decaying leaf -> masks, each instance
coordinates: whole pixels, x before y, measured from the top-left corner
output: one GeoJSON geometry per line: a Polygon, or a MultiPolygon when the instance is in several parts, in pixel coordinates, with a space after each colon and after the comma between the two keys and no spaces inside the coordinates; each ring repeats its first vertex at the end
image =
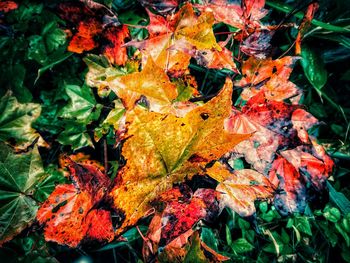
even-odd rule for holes
{"type": "Polygon", "coordinates": [[[232,173],[228,170],[228,168],[216,162],[213,167],[207,169],[207,174],[219,182],[216,191],[221,192],[220,204],[222,208],[226,206],[230,208],[241,216],[249,216],[255,213],[254,200],[267,199],[273,197],[275,190],[274,186],[271,183],[264,175],[250,169],[237,170],[232,173]]]}
{"type": "Polygon", "coordinates": [[[143,55],[143,64],[145,64],[149,57],[152,57],[156,64],[167,71],[175,73],[180,72],[184,73],[187,69],[191,56],[182,51],[181,50],[185,44],[190,50],[194,48],[198,50],[209,49],[214,49],[221,50],[221,47],[217,44],[212,27],[214,20],[211,14],[205,13],[198,17],[196,15],[191,4],[187,3],[174,15],[169,15],[165,18],[156,15],[149,12],[150,18],[150,23],[147,27],[150,33],[150,39],[140,42],[132,41],[127,44],[132,45],[140,49],[143,55]],[[178,50],[177,45],[181,46],[178,50]]]}
{"type": "Polygon", "coordinates": [[[306,189],[303,178],[293,165],[284,158],[283,157],[279,157],[274,160],[271,169],[269,173],[269,177],[270,181],[274,184],[279,191],[274,198],[274,203],[276,207],[282,214],[286,214],[296,212],[303,213],[306,206],[306,189]]]}
{"type": "Polygon", "coordinates": [[[319,6],[320,5],[316,2],[312,2],[309,4],[303,19],[302,22],[299,27],[299,31],[295,42],[295,53],[296,55],[300,55],[301,53],[301,42],[304,35],[308,29],[315,14],[319,6]]]}
{"type": "Polygon", "coordinates": [[[150,224],[149,229],[145,238],[143,249],[144,259],[148,262],[156,256],[158,249],[170,250],[176,247],[180,249],[183,245],[187,243],[186,237],[191,233],[194,226],[199,220],[203,220],[209,222],[213,221],[219,214],[221,212],[219,208],[219,193],[212,189],[197,189],[194,194],[187,185],[181,185],[163,193],[156,202],[165,203],[165,209],[156,213],[150,224]]]}
{"type": "Polygon", "coordinates": [[[101,241],[111,241],[114,237],[114,232],[112,224],[110,212],[101,208],[96,207],[102,200],[108,191],[110,186],[110,179],[98,169],[95,165],[87,164],[80,164],[73,161],[67,157],[65,162],[69,164],[70,176],[75,184],[62,184],[57,186],[53,192],[40,208],[37,214],[37,220],[46,227],[44,233],[46,241],[53,241],[67,246],[75,247],[83,241],[89,239],[101,241]]]}
{"type": "Polygon", "coordinates": [[[84,59],[84,61],[87,65],[89,69],[88,73],[86,75],[86,84],[91,87],[96,87],[98,95],[103,98],[108,96],[110,93],[110,84],[109,82],[115,78],[129,74],[139,70],[138,69],[140,64],[136,61],[129,60],[124,67],[116,67],[110,64],[106,57],[100,55],[100,56],[89,54],[84,59]]]}
{"type": "Polygon", "coordinates": [[[128,26],[123,25],[119,27],[111,26],[109,27],[104,30],[104,37],[107,41],[108,43],[104,48],[103,54],[105,55],[110,62],[110,63],[118,65],[124,65],[127,61],[128,57],[127,56],[127,50],[125,46],[123,46],[125,42],[125,39],[129,37],[129,31],[127,27],[128,26]]]}
{"type": "Polygon", "coordinates": [[[256,28],[260,26],[260,19],[264,17],[267,13],[267,10],[264,9],[265,1],[263,0],[244,0],[240,1],[218,0],[212,0],[203,5],[194,6],[203,12],[212,12],[214,16],[217,23],[222,22],[232,26],[239,29],[246,30],[251,30],[256,28]]]}
{"type": "Polygon", "coordinates": [[[231,105],[232,82],[228,80],[218,95],[207,103],[192,110],[183,117],[179,117],[169,114],[163,114],[147,111],[141,108],[136,108],[126,114],[127,131],[125,135],[126,140],[123,146],[122,154],[126,160],[126,164],[119,172],[116,185],[111,193],[115,207],[125,213],[125,219],[116,234],[122,233],[125,228],[134,224],[145,215],[151,207],[149,203],[158,195],[172,187],[173,182],[181,182],[185,177],[190,178],[195,174],[201,172],[201,167],[207,163],[220,157],[238,143],[243,140],[249,138],[250,135],[230,134],[224,130],[224,119],[229,116],[231,105]]]}
{"type": "Polygon", "coordinates": [[[322,191],[325,186],[326,180],[332,172],[334,167],[334,162],[327,154],[322,146],[316,143],[316,141],[312,140],[312,145],[299,146],[294,149],[288,150],[281,152],[281,155],[289,161],[304,177],[305,181],[311,185],[318,191],[322,191]]]}
{"type": "Polygon", "coordinates": [[[14,10],[18,8],[18,3],[17,3],[14,1],[1,1],[0,4],[0,12],[2,12],[6,13],[12,10],[14,10]]]}
{"type": "Polygon", "coordinates": [[[110,63],[118,65],[125,65],[127,58],[127,51],[125,45],[123,47],[125,39],[129,37],[129,32],[127,26],[121,25],[113,12],[103,5],[92,1],[82,1],[78,2],[71,2],[61,3],[59,6],[60,16],[71,23],[76,29],[70,42],[67,50],[76,53],[82,53],[86,51],[90,51],[101,46],[102,52],[110,62],[110,63]],[[100,42],[96,39],[100,37],[100,42]],[[100,44],[102,41],[103,45],[100,44]]]}
{"type": "Polygon", "coordinates": [[[44,141],[34,128],[32,128],[32,124],[39,116],[41,112],[41,107],[39,104],[31,103],[22,104],[18,102],[16,98],[8,93],[0,99],[0,110],[1,114],[0,121],[0,141],[6,141],[12,145],[14,145],[16,150],[25,150],[29,146],[36,140],[38,140],[39,145],[44,146],[44,141]]]}
{"type": "Polygon", "coordinates": [[[242,70],[243,78],[236,84],[244,88],[241,96],[244,100],[248,100],[261,91],[265,93],[266,98],[270,100],[282,101],[298,94],[299,91],[295,84],[288,80],[294,65],[298,58],[296,57],[287,56],[280,59],[273,60],[271,59],[261,60],[251,57],[243,63],[242,70]]]}
{"type": "Polygon", "coordinates": [[[261,92],[248,101],[241,111],[233,109],[230,117],[225,124],[227,130],[233,133],[253,133],[252,137],[236,146],[234,152],[244,155],[248,163],[252,164],[253,168],[262,173],[267,174],[275,157],[279,150],[285,149],[291,145],[300,144],[298,136],[301,128],[305,129],[306,134],[310,125],[304,127],[304,121],[297,122],[297,119],[302,120],[304,111],[300,109],[295,105],[290,105],[283,102],[268,101],[261,92]]]}

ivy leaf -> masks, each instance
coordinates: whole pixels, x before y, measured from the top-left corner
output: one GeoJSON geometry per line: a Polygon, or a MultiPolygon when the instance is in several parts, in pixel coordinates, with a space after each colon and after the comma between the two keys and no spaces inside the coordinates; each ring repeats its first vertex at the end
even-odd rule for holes
{"type": "Polygon", "coordinates": [[[75,85],[66,85],[65,90],[71,101],[61,110],[60,115],[62,118],[69,119],[75,119],[84,124],[88,124],[93,121],[98,119],[103,105],[97,103],[91,90],[88,86],[83,85],[82,87],[75,85]]]}
{"type": "Polygon", "coordinates": [[[254,246],[248,242],[245,238],[239,238],[232,243],[231,247],[235,252],[240,254],[242,253],[246,253],[253,250],[254,248],[254,246]]]}
{"type": "Polygon", "coordinates": [[[48,52],[51,52],[55,50],[60,46],[65,44],[66,42],[66,33],[61,29],[57,27],[57,22],[55,21],[51,21],[53,22],[49,23],[43,28],[42,33],[44,36],[45,41],[48,52]]]}
{"type": "Polygon", "coordinates": [[[110,87],[109,81],[115,78],[123,76],[134,72],[138,70],[139,64],[133,61],[128,61],[124,67],[117,67],[111,66],[107,59],[103,56],[99,56],[90,54],[84,58],[84,61],[87,65],[89,69],[88,73],[86,75],[86,83],[91,87],[96,87],[98,95],[103,98],[108,96],[110,93],[110,87]]]}
{"type": "Polygon", "coordinates": [[[14,144],[17,150],[23,150],[33,143],[36,139],[41,138],[39,134],[32,127],[32,123],[39,117],[41,110],[41,105],[33,103],[20,104],[15,97],[11,96],[8,92],[5,96],[0,99],[0,112],[2,113],[0,119],[0,141],[8,141],[14,144]]]}
{"type": "Polygon", "coordinates": [[[215,190],[222,193],[220,201],[222,207],[229,207],[241,216],[249,216],[255,213],[254,201],[258,199],[264,199],[271,198],[274,192],[274,188],[270,181],[263,175],[253,170],[248,169],[238,170],[232,173],[224,166],[216,162],[213,167],[207,169],[207,174],[220,183],[215,190]]]}
{"type": "Polygon", "coordinates": [[[120,234],[128,226],[135,224],[150,208],[150,202],[161,193],[172,187],[173,183],[182,181],[185,177],[189,178],[195,174],[202,172],[201,168],[207,163],[220,157],[238,143],[251,135],[229,134],[224,130],[224,119],[229,116],[231,105],[232,83],[228,78],[225,85],[217,96],[205,104],[189,112],[183,117],[177,117],[173,115],[151,112],[138,108],[128,112],[126,118],[126,123],[129,123],[125,138],[129,138],[124,142],[122,153],[127,163],[118,173],[119,183],[111,192],[111,196],[114,200],[114,206],[125,213],[125,220],[116,233],[120,234]]]}
{"type": "Polygon", "coordinates": [[[37,147],[23,154],[14,154],[9,147],[8,147],[2,143],[0,145],[0,197],[1,201],[0,206],[0,245],[14,237],[27,227],[34,221],[38,207],[37,201],[32,198],[35,191],[35,186],[45,175],[40,156],[37,147]]]}
{"type": "Polygon", "coordinates": [[[64,131],[61,132],[57,138],[58,142],[64,145],[71,145],[73,150],[76,150],[83,147],[94,147],[90,136],[88,133],[85,125],[72,121],[66,121],[64,127],[64,131]]]}

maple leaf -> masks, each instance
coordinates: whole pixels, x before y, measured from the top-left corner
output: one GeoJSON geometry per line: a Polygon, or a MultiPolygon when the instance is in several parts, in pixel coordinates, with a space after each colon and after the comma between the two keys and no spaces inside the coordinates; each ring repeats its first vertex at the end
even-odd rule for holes
{"type": "Polygon", "coordinates": [[[264,9],[265,1],[263,0],[247,0],[237,1],[232,3],[227,0],[212,0],[203,5],[194,5],[202,12],[211,12],[214,16],[217,23],[222,22],[242,30],[254,29],[260,26],[259,20],[267,14],[267,10],[264,9]]]}
{"type": "Polygon", "coordinates": [[[263,93],[260,93],[248,101],[241,111],[233,109],[230,118],[224,123],[227,130],[233,133],[244,133],[246,134],[253,133],[252,137],[236,146],[233,151],[239,154],[243,154],[247,162],[251,164],[258,171],[262,173],[267,174],[278,150],[282,150],[287,148],[291,145],[300,144],[298,135],[305,137],[307,133],[307,129],[317,122],[306,123],[309,120],[315,120],[312,116],[295,105],[290,105],[283,102],[271,101],[266,100],[263,93]]]}
{"type": "Polygon", "coordinates": [[[273,60],[271,59],[261,60],[251,57],[243,63],[242,70],[243,78],[236,84],[244,88],[241,94],[242,99],[248,100],[258,93],[260,92],[264,92],[267,99],[278,101],[282,101],[293,96],[297,95],[299,91],[295,84],[288,80],[293,68],[294,64],[298,59],[297,57],[287,56],[280,59],[273,60]]]}
{"type": "Polygon", "coordinates": [[[66,161],[69,165],[70,174],[74,184],[64,184],[58,185],[46,201],[42,205],[37,214],[37,219],[40,223],[45,225],[45,229],[44,233],[46,241],[52,241],[73,247],[75,247],[85,239],[95,239],[99,241],[111,241],[114,237],[114,232],[111,219],[110,212],[101,208],[95,208],[106,194],[110,185],[110,179],[92,164],[79,164],[66,157],[66,161]]]}
{"type": "Polygon", "coordinates": [[[185,41],[189,47],[193,47],[199,50],[204,49],[214,49],[221,50],[221,47],[217,43],[212,28],[214,20],[211,14],[203,13],[199,18],[196,15],[191,4],[187,3],[174,15],[164,18],[148,12],[150,17],[150,23],[147,27],[150,33],[150,39],[141,42],[133,41],[129,42],[128,45],[132,45],[140,49],[143,54],[143,64],[147,61],[149,56],[151,56],[157,65],[170,72],[185,71],[189,65],[190,55],[187,54],[177,49],[178,41],[183,46],[185,41]]]}
{"type": "Polygon", "coordinates": [[[102,25],[96,18],[92,17],[84,21],[80,21],[78,26],[77,28],[77,32],[73,37],[70,42],[68,47],[68,51],[76,53],[83,53],[85,51],[89,51],[97,47],[99,43],[94,40],[94,37],[102,32],[102,25]]]}
{"type": "Polygon", "coordinates": [[[149,202],[161,193],[172,187],[173,183],[180,182],[184,179],[202,171],[201,167],[207,163],[220,157],[238,143],[243,140],[249,138],[250,135],[230,134],[224,130],[224,119],[229,116],[231,104],[232,82],[227,79],[226,83],[220,93],[214,98],[202,106],[196,108],[189,112],[183,117],[177,117],[171,114],[164,114],[146,111],[140,107],[126,113],[127,131],[125,135],[126,140],[123,146],[122,154],[126,160],[126,164],[119,172],[116,185],[111,193],[115,207],[125,213],[125,220],[117,231],[117,235],[123,232],[125,228],[134,224],[150,210],[149,202]]]}
{"type": "Polygon", "coordinates": [[[274,198],[274,203],[279,212],[285,215],[289,213],[298,212],[303,213],[306,206],[306,189],[303,178],[293,165],[284,158],[280,156],[275,159],[272,165],[271,169],[269,173],[269,177],[270,181],[274,184],[279,191],[276,194],[274,198]]]}
{"type": "Polygon", "coordinates": [[[213,166],[207,169],[206,173],[220,183],[216,188],[216,191],[221,192],[220,204],[222,208],[226,206],[230,208],[241,216],[249,216],[255,213],[254,200],[267,199],[273,197],[275,190],[274,186],[271,183],[264,175],[250,169],[237,170],[232,173],[228,170],[228,168],[216,162],[213,166]]]}
{"type": "Polygon", "coordinates": [[[328,156],[323,147],[314,140],[312,140],[312,145],[300,146],[290,150],[286,150],[280,153],[283,157],[289,161],[304,177],[305,181],[312,185],[317,191],[321,191],[325,188],[326,179],[330,176],[332,172],[334,167],[334,163],[332,159],[328,156]]]}
{"type": "Polygon", "coordinates": [[[166,249],[170,247],[174,248],[175,244],[180,248],[186,242],[176,241],[176,239],[183,239],[183,235],[186,236],[190,233],[194,225],[200,220],[211,222],[220,214],[219,203],[218,201],[219,193],[212,189],[197,189],[194,194],[189,187],[185,185],[181,185],[163,193],[157,200],[157,203],[165,203],[166,205],[162,211],[156,213],[151,222],[145,240],[143,248],[143,252],[145,260],[148,261],[155,256],[159,248],[166,249]]]}
{"type": "Polygon", "coordinates": [[[110,81],[110,87],[118,96],[120,98],[127,109],[132,109],[143,94],[149,101],[151,110],[156,110],[163,107],[170,106],[172,102],[177,96],[176,86],[170,82],[169,78],[164,71],[153,62],[151,57],[141,72],[137,72],[120,77],[110,81]]]}
{"type": "Polygon", "coordinates": [[[104,37],[108,42],[108,43],[104,48],[104,49],[103,53],[112,64],[123,65],[127,62],[128,57],[127,56],[127,50],[125,46],[123,46],[125,42],[125,39],[129,37],[129,31],[127,26],[123,25],[119,27],[111,26],[105,29],[104,33],[104,37]]]}
{"type": "Polygon", "coordinates": [[[167,50],[171,51],[176,50],[180,50],[185,53],[196,59],[198,64],[207,68],[217,69],[221,69],[225,68],[233,71],[237,73],[239,72],[233,60],[233,56],[231,51],[225,47],[226,43],[224,42],[218,42],[222,50],[212,49],[197,49],[192,45],[191,45],[186,41],[179,40],[178,42],[167,50]]]}

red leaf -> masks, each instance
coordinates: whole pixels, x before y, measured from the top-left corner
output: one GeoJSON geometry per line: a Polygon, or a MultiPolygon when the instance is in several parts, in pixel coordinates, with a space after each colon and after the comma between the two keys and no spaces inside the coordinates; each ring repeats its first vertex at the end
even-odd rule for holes
{"type": "Polygon", "coordinates": [[[110,212],[103,210],[94,208],[103,198],[108,189],[110,182],[107,176],[91,165],[81,165],[67,158],[72,179],[75,184],[68,184],[58,185],[53,192],[40,208],[37,214],[37,218],[40,223],[45,225],[45,239],[48,241],[54,241],[60,244],[64,244],[72,247],[76,247],[80,243],[87,237],[101,241],[110,241],[114,238],[114,233],[110,216],[110,212]]]}
{"type": "Polygon", "coordinates": [[[282,157],[278,157],[273,163],[270,171],[269,176],[270,181],[278,187],[279,193],[275,195],[274,201],[276,207],[280,212],[284,214],[296,212],[303,213],[306,206],[306,189],[304,185],[304,181],[299,173],[292,164],[282,157]]]}
{"type": "Polygon", "coordinates": [[[263,92],[266,98],[270,100],[282,101],[288,98],[290,98],[300,93],[295,84],[288,80],[295,63],[298,59],[297,57],[288,56],[280,59],[273,60],[271,59],[261,60],[251,57],[243,63],[242,72],[243,78],[236,84],[244,89],[241,95],[242,99],[248,100],[260,92],[263,92]]]}
{"type": "Polygon", "coordinates": [[[68,47],[68,51],[77,53],[81,53],[85,51],[89,51],[97,47],[98,43],[94,40],[94,37],[102,32],[102,26],[98,20],[94,18],[92,18],[85,21],[81,21],[77,29],[77,33],[75,34],[70,42],[68,47]]]}
{"type": "Polygon", "coordinates": [[[208,1],[208,3],[204,5],[194,5],[202,12],[213,12],[214,16],[217,23],[222,22],[230,25],[237,28],[242,29],[256,28],[261,26],[259,20],[267,14],[267,10],[263,8],[265,4],[265,0],[242,0],[240,4],[239,2],[230,3],[230,1],[224,0],[211,0],[213,1],[208,1]]]}
{"type": "Polygon", "coordinates": [[[14,10],[18,8],[18,4],[16,2],[12,1],[1,1],[0,4],[0,12],[2,12],[6,13],[12,10],[14,10]]]}
{"type": "Polygon", "coordinates": [[[187,237],[193,233],[192,228],[199,220],[211,221],[217,217],[220,211],[219,204],[219,194],[215,190],[209,189],[199,189],[192,195],[192,191],[185,185],[180,187],[176,187],[162,194],[158,201],[166,203],[166,206],[162,213],[157,213],[152,220],[146,237],[143,250],[145,258],[157,252],[158,246],[168,246],[179,248],[187,243],[187,237]],[[180,236],[182,240],[177,240],[180,236]]]}
{"type": "Polygon", "coordinates": [[[323,191],[326,180],[330,175],[333,171],[334,163],[330,157],[326,153],[322,146],[318,145],[315,141],[311,141],[313,145],[303,146],[299,146],[291,150],[287,150],[280,153],[285,158],[298,170],[302,173],[304,177],[306,182],[310,183],[316,190],[323,191]]]}
{"type": "Polygon", "coordinates": [[[302,22],[299,27],[299,31],[296,39],[295,46],[295,51],[296,55],[300,55],[301,53],[301,42],[304,35],[308,29],[315,14],[319,6],[320,5],[316,2],[313,2],[309,4],[309,5],[302,21],[302,22]]]}
{"type": "Polygon", "coordinates": [[[104,54],[107,58],[112,64],[122,65],[126,65],[125,64],[128,58],[127,55],[127,51],[126,47],[123,46],[125,42],[125,39],[129,37],[129,31],[127,26],[124,25],[119,27],[112,26],[105,29],[103,33],[104,37],[107,41],[107,43],[104,48],[104,54]]]}

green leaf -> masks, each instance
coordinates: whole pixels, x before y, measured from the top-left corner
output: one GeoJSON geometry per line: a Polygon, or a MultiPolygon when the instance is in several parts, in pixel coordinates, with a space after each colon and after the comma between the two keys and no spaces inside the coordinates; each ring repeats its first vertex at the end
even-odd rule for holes
{"type": "MultiPolygon", "coordinates": [[[[126,241],[118,241],[112,242],[96,250],[97,251],[104,251],[109,250],[120,247],[126,246],[131,243],[139,239],[141,239],[141,237],[136,227],[133,227],[124,233],[122,236],[126,241]]],[[[143,235],[145,235],[148,229],[146,226],[140,225],[138,227],[143,235]]]]}
{"type": "Polygon", "coordinates": [[[259,208],[262,213],[266,213],[268,210],[268,203],[266,201],[262,201],[261,203],[260,201],[259,208]]]}
{"type": "Polygon", "coordinates": [[[341,217],[341,214],[339,210],[335,207],[329,207],[325,208],[323,215],[327,220],[334,223],[338,222],[341,217]]]}
{"type": "Polygon", "coordinates": [[[64,176],[62,172],[58,170],[59,169],[51,164],[46,170],[45,168],[45,176],[41,178],[41,179],[35,186],[35,192],[33,196],[36,200],[40,202],[44,202],[49,196],[58,184],[61,184],[66,182],[67,180],[64,176]]]}
{"type": "Polygon", "coordinates": [[[231,247],[235,252],[240,254],[241,253],[245,253],[253,250],[254,248],[254,246],[248,242],[245,238],[239,238],[232,243],[231,247]]]}
{"type": "Polygon", "coordinates": [[[191,244],[186,246],[189,248],[188,249],[188,251],[183,262],[186,263],[194,263],[192,262],[201,263],[208,263],[209,261],[205,256],[205,255],[201,248],[200,239],[197,232],[192,236],[191,240],[191,244]]]}
{"type": "Polygon", "coordinates": [[[218,249],[218,240],[216,236],[212,230],[212,229],[204,227],[203,226],[201,233],[201,240],[207,245],[214,250],[214,251],[219,252],[218,249]]]}
{"type": "Polygon", "coordinates": [[[34,60],[38,62],[40,64],[44,64],[47,58],[47,53],[44,41],[42,37],[42,36],[37,35],[33,35],[28,38],[29,42],[29,46],[28,50],[27,57],[29,60],[34,60]]]}
{"type": "Polygon", "coordinates": [[[74,119],[80,121],[81,123],[88,124],[93,121],[98,119],[102,108],[102,104],[97,104],[93,94],[91,90],[88,86],[83,85],[82,87],[75,85],[66,85],[65,90],[71,101],[60,111],[60,117],[67,119],[74,119]]]}
{"type": "Polygon", "coordinates": [[[22,104],[18,103],[17,99],[11,96],[8,92],[5,96],[0,99],[0,110],[1,114],[0,119],[0,141],[6,141],[11,140],[11,143],[16,143],[16,149],[22,150],[25,149],[41,136],[32,127],[32,123],[40,116],[41,108],[39,104],[30,103],[22,104]]]}
{"type": "Polygon", "coordinates": [[[293,221],[294,221],[293,224],[299,231],[304,233],[310,236],[312,236],[312,234],[311,227],[309,222],[309,218],[304,216],[296,216],[293,221]]]}
{"type": "Polygon", "coordinates": [[[72,121],[69,121],[65,123],[64,127],[64,131],[61,132],[57,138],[58,142],[64,145],[70,145],[74,151],[75,150],[85,147],[94,147],[91,139],[88,133],[85,125],[83,124],[72,121]]]}
{"type": "MultiPolygon", "coordinates": [[[[5,87],[13,92],[14,96],[20,101],[18,102],[24,103],[32,101],[32,95],[28,88],[24,87],[24,82],[26,74],[26,68],[21,64],[12,65],[10,66],[6,64],[7,65],[2,65],[2,76],[0,79],[0,86],[5,87]]],[[[6,89],[4,89],[4,92],[6,92],[6,89]]]]}
{"type": "Polygon", "coordinates": [[[37,76],[34,82],[34,84],[38,81],[41,76],[48,70],[52,69],[55,66],[61,63],[74,54],[69,52],[64,52],[63,49],[58,49],[58,50],[54,52],[48,56],[44,64],[38,69],[37,76]]]}
{"type": "Polygon", "coordinates": [[[231,246],[233,242],[232,241],[232,237],[230,229],[227,224],[225,229],[226,231],[226,237],[227,245],[230,246],[231,246]]]}
{"type": "Polygon", "coordinates": [[[109,80],[115,79],[117,77],[123,76],[129,74],[138,70],[138,63],[132,62],[133,61],[127,62],[125,67],[113,67],[104,56],[100,56],[89,54],[84,59],[84,61],[87,65],[89,69],[88,73],[86,75],[86,82],[88,86],[97,88],[97,92],[100,97],[104,98],[108,96],[111,91],[109,87],[109,80]]]}
{"type": "MultiPolygon", "coordinates": [[[[270,1],[266,1],[266,5],[275,8],[275,9],[289,14],[293,14],[296,18],[302,19],[304,15],[303,12],[292,13],[295,11],[295,8],[287,4],[278,1],[272,0],[268,0],[270,1]]],[[[350,30],[347,28],[326,23],[323,22],[315,19],[312,19],[311,24],[325,29],[331,31],[335,32],[344,33],[350,32],[350,30]]]]}
{"type": "Polygon", "coordinates": [[[342,228],[341,224],[337,223],[336,222],[335,226],[337,230],[342,236],[344,239],[346,243],[346,246],[349,247],[350,247],[350,237],[346,231],[342,228]]]}
{"type": "Polygon", "coordinates": [[[328,182],[327,183],[327,187],[329,191],[329,196],[331,201],[340,209],[342,213],[346,215],[350,213],[350,202],[346,197],[345,195],[341,193],[336,191],[332,185],[328,182]]]}
{"type": "Polygon", "coordinates": [[[37,203],[32,196],[35,190],[35,187],[38,182],[45,175],[40,155],[36,146],[33,150],[23,154],[14,154],[9,147],[3,144],[0,144],[0,244],[1,244],[11,239],[32,223],[34,221],[38,207],[37,203]]]}
{"type": "Polygon", "coordinates": [[[57,27],[57,25],[56,21],[52,21],[52,22],[47,24],[44,28],[41,34],[45,36],[45,41],[48,53],[49,52],[51,52],[55,50],[60,46],[65,44],[66,42],[66,33],[61,29],[57,27]]]}
{"type": "Polygon", "coordinates": [[[312,85],[316,90],[321,90],[327,82],[328,74],[324,66],[324,63],[320,56],[313,50],[306,45],[302,45],[302,51],[301,55],[302,57],[301,64],[304,70],[304,72],[307,78],[312,85]]]}

